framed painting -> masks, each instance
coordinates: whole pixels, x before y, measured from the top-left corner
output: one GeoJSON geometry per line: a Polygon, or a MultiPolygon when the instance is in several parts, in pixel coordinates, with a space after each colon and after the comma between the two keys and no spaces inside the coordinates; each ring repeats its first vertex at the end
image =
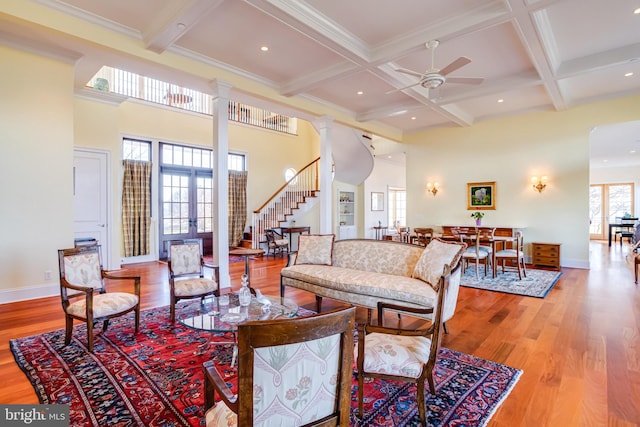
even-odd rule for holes
{"type": "Polygon", "coordinates": [[[372,192],[371,195],[371,210],[374,211],[383,211],[384,209],[384,193],[382,192],[372,192]]]}
{"type": "Polygon", "coordinates": [[[480,182],[478,183],[467,183],[467,194],[468,210],[496,210],[496,186],[495,182],[480,182]]]}

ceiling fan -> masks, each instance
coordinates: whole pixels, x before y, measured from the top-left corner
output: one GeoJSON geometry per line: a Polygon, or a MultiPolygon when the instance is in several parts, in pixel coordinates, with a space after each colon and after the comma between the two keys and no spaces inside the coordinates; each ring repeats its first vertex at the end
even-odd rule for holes
{"type": "Polygon", "coordinates": [[[448,65],[441,69],[437,69],[434,62],[435,50],[439,44],[439,40],[431,40],[426,43],[427,49],[431,50],[431,68],[422,73],[407,69],[400,68],[395,71],[406,74],[419,78],[418,82],[402,88],[396,89],[386,93],[390,93],[407,89],[419,85],[431,91],[438,88],[446,82],[452,83],[469,84],[477,85],[483,82],[484,78],[452,77],[447,77],[448,74],[470,63],[470,59],[466,57],[460,57],[448,65]]]}

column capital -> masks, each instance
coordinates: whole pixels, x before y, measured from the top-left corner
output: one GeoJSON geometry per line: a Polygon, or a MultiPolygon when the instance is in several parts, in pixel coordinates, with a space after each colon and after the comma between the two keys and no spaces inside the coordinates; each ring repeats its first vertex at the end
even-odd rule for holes
{"type": "Polygon", "coordinates": [[[230,92],[233,85],[225,80],[217,79],[213,79],[209,84],[214,91],[213,98],[222,98],[229,99],[230,92]]]}

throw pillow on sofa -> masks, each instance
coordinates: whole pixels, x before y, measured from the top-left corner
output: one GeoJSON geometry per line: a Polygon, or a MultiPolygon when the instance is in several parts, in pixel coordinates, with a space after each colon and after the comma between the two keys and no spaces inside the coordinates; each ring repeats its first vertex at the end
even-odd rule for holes
{"type": "Polygon", "coordinates": [[[335,238],[335,234],[330,234],[326,235],[299,235],[298,248],[295,264],[332,265],[332,259],[333,245],[335,238]]]}
{"type": "Polygon", "coordinates": [[[461,242],[450,242],[442,240],[438,238],[434,238],[427,245],[415,266],[412,277],[424,281],[437,291],[440,277],[443,273],[445,265],[449,265],[452,269],[456,266],[466,247],[466,244],[461,242]]]}

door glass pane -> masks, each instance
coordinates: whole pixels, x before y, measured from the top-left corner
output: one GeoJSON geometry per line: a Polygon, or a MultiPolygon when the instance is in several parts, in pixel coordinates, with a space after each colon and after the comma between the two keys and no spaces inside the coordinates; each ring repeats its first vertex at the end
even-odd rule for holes
{"type": "Polygon", "coordinates": [[[188,195],[189,177],[165,173],[162,180],[163,204],[162,208],[163,212],[163,234],[185,234],[189,232],[189,200],[188,195]]]}
{"type": "Polygon", "coordinates": [[[602,222],[603,216],[602,210],[603,204],[603,188],[599,185],[594,186],[590,186],[590,203],[589,207],[590,213],[590,234],[595,235],[602,235],[603,231],[603,226],[602,222]]]}
{"type": "Polygon", "coordinates": [[[632,187],[628,184],[623,184],[619,185],[608,185],[609,199],[609,207],[608,211],[609,215],[609,223],[614,223],[618,221],[617,218],[621,218],[626,214],[633,214],[631,190],[632,192],[632,187]]]}
{"type": "Polygon", "coordinates": [[[196,187],[197,220],[197,232],[199,233],[212,231],[212,211],[213,213],[211,196],[213,185],[212,177],[198,176],[196,180],[196,187]]]}

